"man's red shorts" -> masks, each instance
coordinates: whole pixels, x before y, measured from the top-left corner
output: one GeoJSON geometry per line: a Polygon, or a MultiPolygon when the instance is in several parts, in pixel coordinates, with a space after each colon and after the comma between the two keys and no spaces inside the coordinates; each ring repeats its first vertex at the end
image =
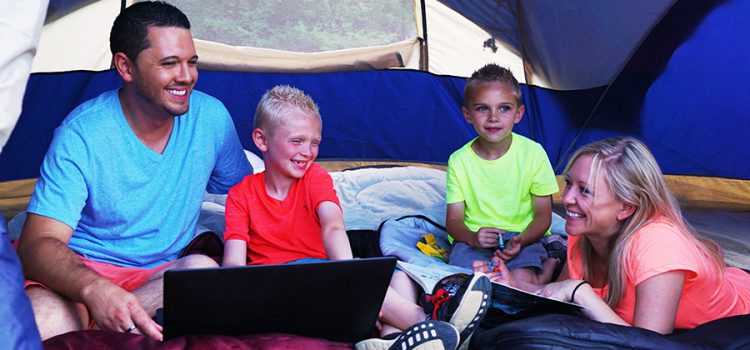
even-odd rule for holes
{"type": "MultiPolygon", "coordinates": [[[[152,275],[164,269],[176,261],[171,261],[151,269],[143,268],[137,268],[123,267],[106,263],[91,260],[79,255],[80,259],[87,267],[106,279],[128,291],[132,291],[143,285],[148,279],[152,275]]],[[[25,280],[24,288],[35,285],[48,288],[41,283],[30,280],[25,280]]]]}

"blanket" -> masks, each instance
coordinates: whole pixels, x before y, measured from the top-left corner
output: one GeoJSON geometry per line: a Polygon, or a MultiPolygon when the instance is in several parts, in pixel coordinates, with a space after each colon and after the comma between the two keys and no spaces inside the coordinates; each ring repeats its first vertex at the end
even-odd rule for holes
{"type": "Polygon", "coordinates": [[[351,344],[277,333],[237,336],[201,335],[179,337],[163,342],[154,340],[142,335],[96,330],[69,332],[52,338],[43,343],[44,349],[99,349],[103,350],[112,349],[175,350],[231,349],[238,350],[294,350],[299,349],[322,350],[351,350],[351,344]]]}

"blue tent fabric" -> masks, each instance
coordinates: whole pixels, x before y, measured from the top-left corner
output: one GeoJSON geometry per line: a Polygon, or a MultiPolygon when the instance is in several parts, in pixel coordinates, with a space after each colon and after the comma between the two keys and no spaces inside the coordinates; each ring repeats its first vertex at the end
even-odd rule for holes
{"type": "Polygon", "coordinates": [[[41,349],[41,339],[34,318],[29,300],[23,288],[24,281],[20,263],[8,237],[5,219],[0,214],[0,321],[0,348],[11,349],[41,349]]]}
{"type": "MultiPolygon", "coordinates": [[[[460,109],[463,99],[464,78],[436,75],[412,70],[373,70],[367,71],[309,74],[252,73],[201,71],[196,88],[218,98],[225,104],[233,118],[241,141],[245,149],[257,151],[250,138],[253,115],[258,101],[266,90],[277,84],[289,84],[300,88],[312,96],[320,108],[324,125],[319,158],[418,161],[445,164],[450,154],[477,135],[471,126],[466,123],[460,109]]],[[[116,73],[111,70],[102,72],[77,72],[33,74],[29,81],[22,115],[0,158],[0,181],[35,178],[39,176],[39,167],[56,128],[70,111],[79,104],[107,90],[119,87],[121,83],[116,73]]],[[[527,109],[526,115],[513,131],[538,141],[544,146],[553,162],[567,144],[574,129],[564,126],[567,113],[583,114],[591,109],[600,90],[558,91],[523,85],[522,91],[527,109]]]]}
{"type": "Polygon", "coordinates": [[[746,90],[750,80],[750,67],[744,62],[750,53],[750,26],[746,25],[745,14],[750,13],[750,1],[708,1],[704,2],[679,2],[653,31],[608,90],[575,144],[571,145],[572,150],[591,141],[614,135],[627,134],[641,138],[651,149],[666,174],[712,176],[750,180],[750,153],[745,143],[750,130],[750,106],[745,102],[750,96],[746,90]]]}
{"type": "MultiPolygon", "coordinates": [[[[324,125],[323,136],[319,158],[388,159],[446,163],[450,153],[474,136],[474,130],[464,121],[460,111],[464,82],[462,78],[438,76],[422,72],[374,70],[370,71],[309,74],[278,74],[201,71],[196,88],[220,99],[227,107],[234,120],[241,141],[246,149],[256,150],[250,138],[253,116],[257,103],[264,92],[277,84],[292,84],[310,94],[320,107],[324,125]]],[[[51,140],[54,129],[75,106],[103,91],[120,87],[119,77],[112,71],[100,72],[75,72],[32,75],[23,107],[24,111],[0,159],[0,181],[34,178],[39,177],[39,166],[51,140]]]]}

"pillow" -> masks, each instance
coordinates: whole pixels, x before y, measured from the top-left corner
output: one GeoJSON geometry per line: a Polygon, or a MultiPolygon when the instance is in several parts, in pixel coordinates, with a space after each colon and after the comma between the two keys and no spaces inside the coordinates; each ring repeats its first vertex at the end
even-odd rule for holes
{"type": "Polygon", "coordinates": [[[246,156],[253,168],[253,173],[258,173],[264,170],[265,167],[262,158],[261,158],[252,152],[248,150],[244,150],[246,156]]]}

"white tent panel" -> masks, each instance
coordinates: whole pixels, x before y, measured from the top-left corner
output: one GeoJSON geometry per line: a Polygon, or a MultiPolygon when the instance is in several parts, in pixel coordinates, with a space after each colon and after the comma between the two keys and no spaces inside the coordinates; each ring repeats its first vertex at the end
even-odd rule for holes
{"type": "Polygon", "coordinates": [[[120,0],[101,0],[79,9],[44,26],[37,53],[32,66],[32,72],[55,72],[77,70],[92,70],[97,71],[109,69],[111,63],[111,56],[109,48],[109,37],[110,29],[115,18],[120,12],[120,0]]]}
{"type": "Polygon", "coordinates": [[[433,73],[457,76],[468,77],[477,69],[488,63],[494,63],[509,68],[520,82],[525,83],[525,77],[522,58],[503,46],[501,42],[496,40],[497,52],[484,47],[484,42],[492,38],[492,35],[458,13],[436,0],[426,1],[428,47],[429,51],[429,71],[433,73]]]}
{"type": "Polygon", "coordinates": [[[642,41],[672,6],[676,0],[633,0],[625,2],[589,0],[584,7],[579,1],[536,0],[520,2],[522,31],[525,32],[522,49],[530,74],[527,78],[530,84],[564,90],[590,88],[610,84],[638,48],[642,41]]]}
{"type": "Polygon", "coordinates": [[[2,39],[3,47],[0,51],[0,152],[5,145],[21,113],[22,101],[25,91],[31,66],[41,32],[41,23],[48,5],[48,0],[26,0],[22,1],[0,0],[0,7],[3,11],[0,15],[0,31],[3,35],[2,39]]]}

